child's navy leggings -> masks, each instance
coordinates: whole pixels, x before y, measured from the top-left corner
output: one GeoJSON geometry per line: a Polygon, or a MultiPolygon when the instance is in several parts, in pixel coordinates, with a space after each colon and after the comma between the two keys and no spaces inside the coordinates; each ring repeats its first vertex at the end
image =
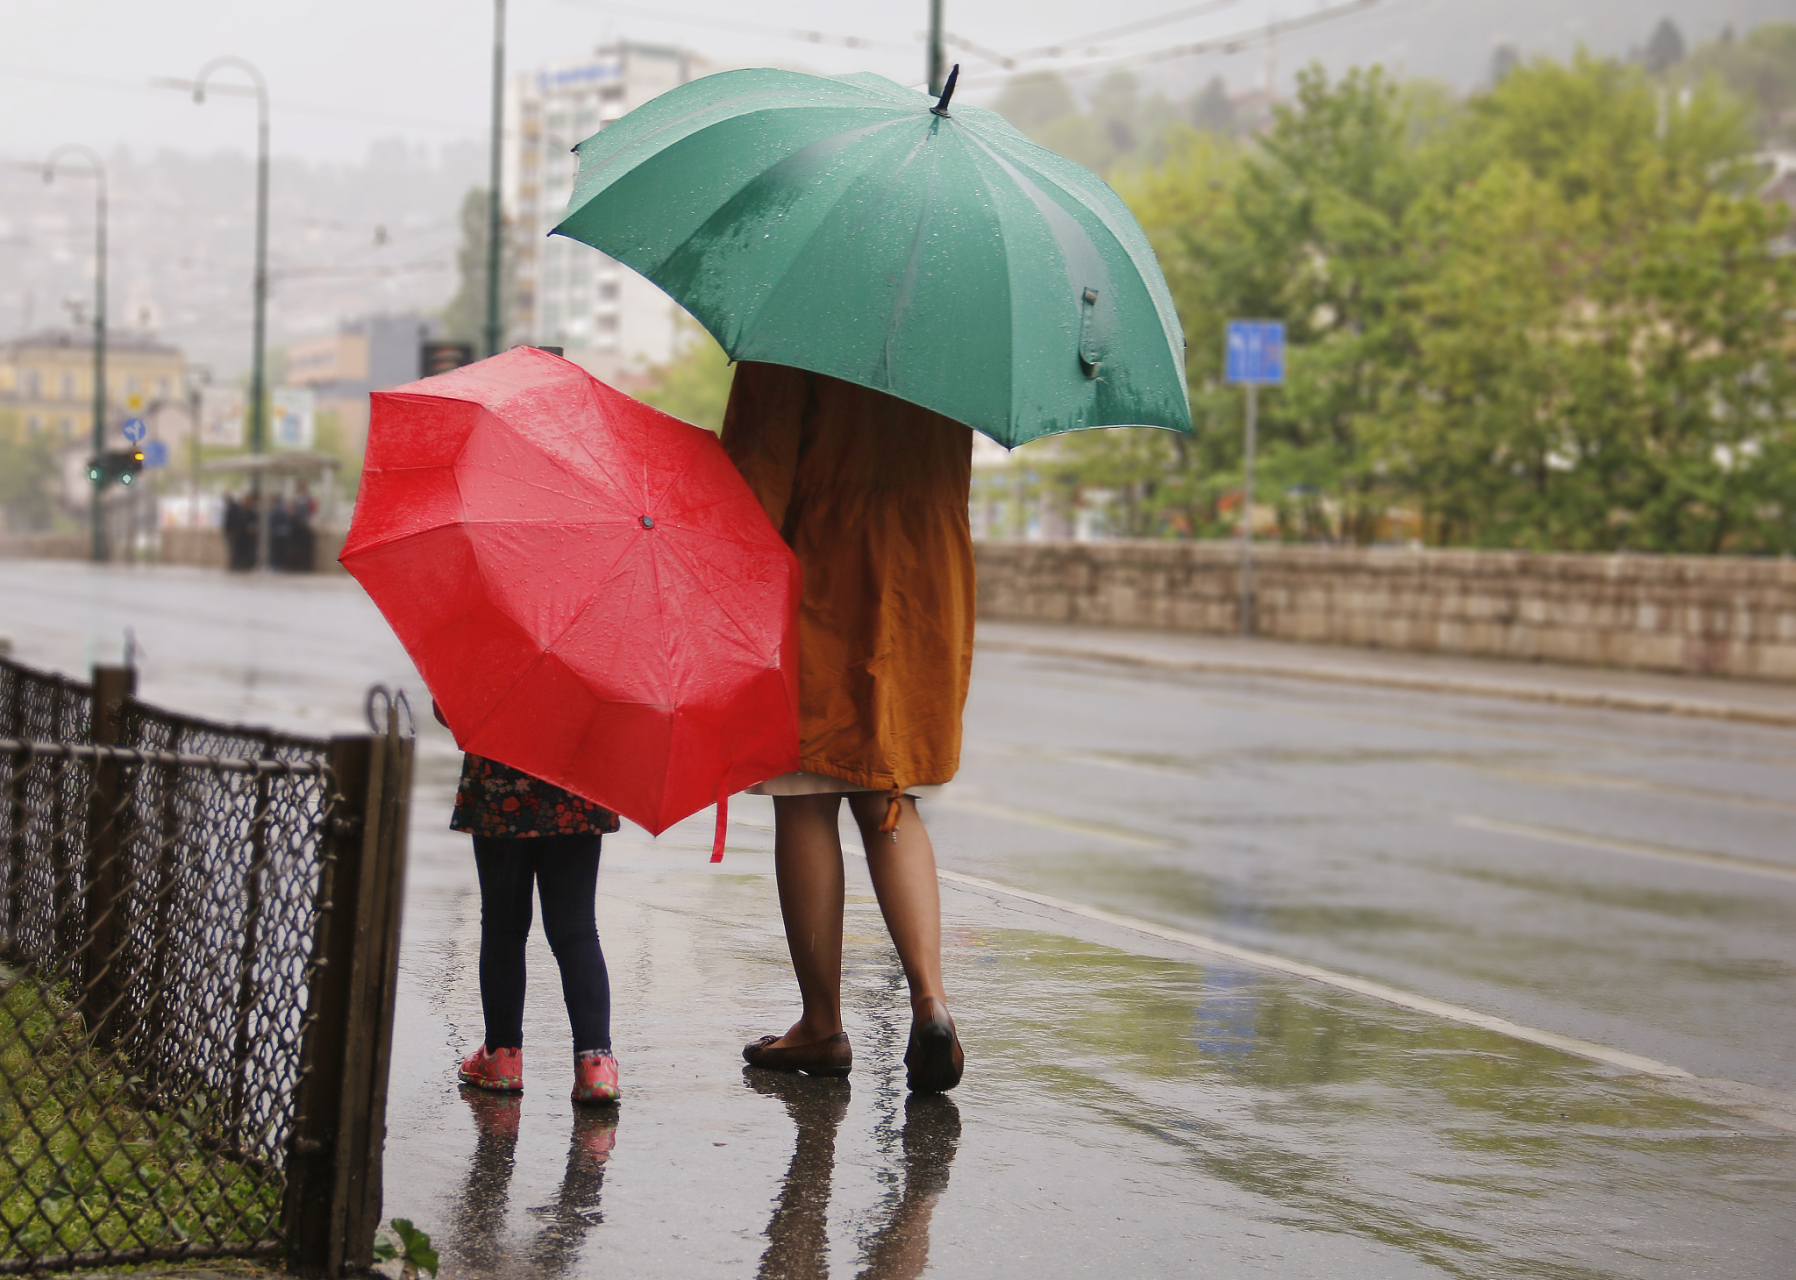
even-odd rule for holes
{"type": "Polygon", "coordinates": [[[482,906],[479,976],[487,1049],[521,1048],[526,978],[525,947],[532,920],[532,885],[537,885],[542,905],[544,933],[557,960],[576,1053],[593,1049],[610,1050],[610,993],[607,969],[597,934],[594,911],[601,836],[595,833],[523,838],[473,836],[482,906]]]}

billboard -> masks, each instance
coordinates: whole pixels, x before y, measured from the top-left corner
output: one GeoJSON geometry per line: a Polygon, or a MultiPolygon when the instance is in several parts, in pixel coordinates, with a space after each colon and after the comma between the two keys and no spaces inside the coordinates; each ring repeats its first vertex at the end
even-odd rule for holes
{"type": "Polygon", "coordinates": [[[315,438],[315,392],[311,387],[276,387],[272,394],[272,410],[270,424],[270,447],[275,450],[308,450],[313,447],[315,438]]]}
{"type": "Polygon", "coordinates": [[[200,438],[203,445],[241,449],[245,440],[245,399],[241,389],[231,386],[207,386],[201,388],[200,405],[200,438]]]}

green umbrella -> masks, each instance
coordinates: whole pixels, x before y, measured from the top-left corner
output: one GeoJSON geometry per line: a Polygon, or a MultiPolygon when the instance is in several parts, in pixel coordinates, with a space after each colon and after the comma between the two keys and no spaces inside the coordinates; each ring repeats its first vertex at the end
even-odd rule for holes
{"type": "Polygon", "coordinates": [[[1112,190],[1091,172],[1028,141],[993,111],[949,105],[953,77],[937,107],[926,96],[869,73],[827,79],[772,69],[715,74],[676,88],[634,110],[579,146],[580,170],[560,233],[592,245],[651,279],[697,318],[733,358],[801,367],[883,391],[970,425],[1008,447],[1055,432],[1102,426],[1145,425],[1190,432],[1181,326],[1152,250],[1135,219],[1112,190]]]}

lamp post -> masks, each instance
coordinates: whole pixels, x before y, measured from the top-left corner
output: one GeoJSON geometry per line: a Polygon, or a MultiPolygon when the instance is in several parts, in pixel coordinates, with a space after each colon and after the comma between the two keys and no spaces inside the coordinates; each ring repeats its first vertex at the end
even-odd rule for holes
{"type": "MultiPolygon", "coordinates": [[[[266,447],[265,345],[266,341],[268,191],[269,183],[269,101],[265,79],[255,66],[243,58],[227,55],[214,58],[203,66],[192,85],[194,102],[204,103],[208,78],[217,70],[228,67],[243,71],[252,80],[258,103],[257,187],[253,289],[253,338],[251,381],[249,392],[249,433],[251,454],[261,455],[266,447]]],[[[256,567],[268,567],[270,520],[264,502],[262,475],[259,470],[251,472],[251,489],[257,512],[256,567]]]]}
{"type": "MultiPolygon", "coordinates": [[[[67,154],[79,155],[91,165],[96,184],[96,200],[93,341],[93,393],[92,438],[94,455],[97,459],[105,452],[106,366],[107,185],[104,163],[98,154],[84,145],[71,143],[57,147],[44,162],[42,173],[45,183],[53,183],[58,159],[67,154]]],[[[107,557],[103,521],[103,491],[108,478],[103,465],[93,483],[91,502],[91,560],[103,563],[107,557]]]]}
{"type": "Polygon", "coordinates": [[[501,318],[502,218],[501,182],[502,176],[503,98],[505,51],[505,0],[494,0],[493,62],[486,289],[486,310],[484,330],[484,349],[487,356],[498,354],[503,337],[501,318]]]}
{"type": "Polygon", "coordinates": [[[927,54],[927,68],[928,90],[930,95],[938,97],[943,93],[945,59],[943,50],[942,31],[943,8],[944,0],[930,0],[930,19],[927,54]]]}

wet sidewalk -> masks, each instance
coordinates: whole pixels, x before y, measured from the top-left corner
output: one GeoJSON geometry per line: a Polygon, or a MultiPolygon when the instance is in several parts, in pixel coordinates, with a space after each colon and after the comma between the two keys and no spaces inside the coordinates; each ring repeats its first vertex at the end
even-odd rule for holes
{"type": "MultiPolygon", "coordinates": [[[[900,1063],[907,1027],[903,984],[859,858],[851,857],[846,999],[857,1068],[847,1082],[788,1077],[743,1068],[740,1044],[786,1025],[794,1008],[771,870],[770,806],[741,797],[725,864],[708,866],[709,825],[696,819],[653,842],[631,832],[606,840],[599,919],[616,992],[616,1035],[627,1098],[614,1113],[577,1111],[567,1099],[566,1023],[547,946],[532,939],[526,1096],[515,1104],[457,1090],[452,1063],[481,1034],[475,976],[477,902],[459,838],[420,826],[413,853],[387,1153],[387,1216],[408,1216],[433,1235],[449,1277],[563,1276],[798,1277],[1312,1276],[1772,1276],[1790,1255],[1796,1142],[1786,1130],[1686,1096],[1667,1082],[1247,965],[1225,963],[1163,940],[964,884],[944,884],[947,975],[970,1059],[966,1083],[947,1098],[908,1099],[900,1063]]],[[[439,758],[420,787],[415,813],[445,812],[449,760],[439,758]]]]}

